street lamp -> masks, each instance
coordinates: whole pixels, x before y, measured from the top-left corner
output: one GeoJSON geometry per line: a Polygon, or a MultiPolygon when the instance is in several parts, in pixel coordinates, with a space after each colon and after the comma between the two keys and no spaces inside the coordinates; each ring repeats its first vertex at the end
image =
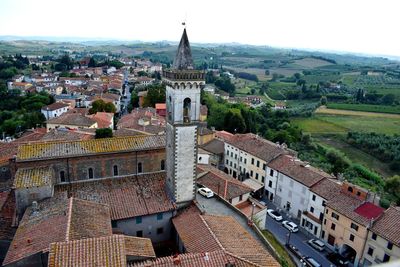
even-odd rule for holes
{"type": "Polygon", "coordinates": [[[290,241],[291,233],[290,229],[286,236],[286,244],[289,245],[290,241]]]}

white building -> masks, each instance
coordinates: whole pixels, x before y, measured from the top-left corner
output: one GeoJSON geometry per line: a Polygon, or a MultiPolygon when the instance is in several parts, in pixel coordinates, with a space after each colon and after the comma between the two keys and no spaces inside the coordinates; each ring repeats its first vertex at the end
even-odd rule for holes
{"type": "Polygon", "coordinates": [[[70,109],[70,105],[62,102],[55,102],[55,103],[45,106],[41,108],[41,112],[46,118],[46,120],[53,118],[58,117],[69,110],[70,109]]]}
{"type": "Polygon", "coordinates": [[[268,198],[274,202],[277,206],[284,210],[290,215],[299,219],[308,206],[310,197],[310,188],[324,178],[332,178],[330,175],[309,165],[309,164],[289,155],[282,155],[268,163],[267,171],[267,180],[265,190],[268,198]]]}
{"type": "Polygon", "coordinates": [[[275,158],[281,155],[290,153],[284,147],[264,139],[256,135],[250,133],[248,134],[239,134],[228,136],[227,138],[223,138],[225,151],[225,172],[226,172],[235,178],[242,180],[250,179],[259,185],[258,188],[254,188],[256,191],[264,187],[267,164],[275,158]]]}
{"type": "Polygon", "coordinates": [[[301,226],[310,233],[319,238],[321,237],[322,223],[324,216],[325,212],[325,208],[327,201],[339,196],[341,191],[341,184],[337,180],[329,179],[323,179],[311,187],[308,202],[307,210],[302,213],[301,218],[301,226]]]}

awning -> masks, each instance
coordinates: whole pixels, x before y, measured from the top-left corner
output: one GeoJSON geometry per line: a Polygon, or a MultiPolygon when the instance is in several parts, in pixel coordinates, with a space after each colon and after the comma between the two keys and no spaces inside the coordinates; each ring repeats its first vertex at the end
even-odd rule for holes
{"type": "Polygon", "coordinates": [[[264,187],[262,184],[254,180],[249,178],[242,182],[246,185],[253,189],[253,192],[255,192],[264,187]]]}

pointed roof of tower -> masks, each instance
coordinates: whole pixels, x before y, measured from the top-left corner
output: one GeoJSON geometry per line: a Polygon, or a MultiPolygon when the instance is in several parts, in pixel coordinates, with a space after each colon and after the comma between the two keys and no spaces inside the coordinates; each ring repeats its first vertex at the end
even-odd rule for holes
{"type": "Polygon", "coordinates": [[[187,69],[193,69],[193,62],[191,50],[190,45],[186,31],[186,29],[184,29],[178,48],[173,65],[173,69],[180,69],[178,70],[187,69]]]}

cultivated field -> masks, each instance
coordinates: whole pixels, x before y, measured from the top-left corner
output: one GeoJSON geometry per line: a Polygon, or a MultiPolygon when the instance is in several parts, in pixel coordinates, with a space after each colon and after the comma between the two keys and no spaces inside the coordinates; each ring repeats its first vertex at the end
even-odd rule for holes
{"type": "Polygon", "coordinates": [[[299,65],[305,68],[314,68],[329,65],[333,65],[333,64],[327,61],[319,59],[313,58],[302,58],[304,59],[296,60],[295,59],[295,64],[299,65]]]}
{"type": "Polygon", "coordinates": [[[315,112],[316,114],[335,115],[352,116],[356,116],[374,118],[386,118],[397,119],[400,124],[400,114],[394,114],[374,112],[356,111],[351,110],[335,109],[327,108],[324,106],[319,107],[315,112]]]}
{"type": "Polygon", "coordinates": [[[400,114],[400,106],[392,106],[378,105],[360,104],[356,104],[336,103],[328,103],[327,108],[330,109],[338,109],[342,110],[361,111],[367,112],[382,113],[387,113],[400,114]]]}

